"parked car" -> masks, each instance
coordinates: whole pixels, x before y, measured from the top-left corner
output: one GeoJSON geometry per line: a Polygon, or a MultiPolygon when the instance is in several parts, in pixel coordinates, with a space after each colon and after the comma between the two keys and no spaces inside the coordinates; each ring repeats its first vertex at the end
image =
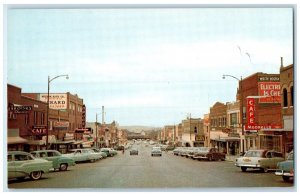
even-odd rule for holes
{"type": "Polygon", "coordinates": [[[104,152],[108,155],[106,156],[112,157],[116,155],[117,153],[117,151],[116,151],[111,148],[101,148],[100,151],[103,152],[104,152]]]}
{"type": "Polygon", "coordinates": [[[245,153],[243,157],[237,158],[235,164],[238,168],[239,166],[244,173],[248,168],[259,169],[263,172],[267,172],[270,170],[275,170],[277,167],[277,163],[284,161],[283,155],[282,153],[271,150],[250,150],[245,153]]]}
{"type": "Polygon", "coordinates": [[[201,148],[197,148],[195,152],[194,151],[193,159],[203,160],[214,161],[220,160],[224,161],[226,158],[226,157],[225,153],[219,152],[216,148],[212,147],[199,147],[201,148]]]}
{"type": "Polygon", "coordinates": [[[73,149],[69,151],[72,152],[68,154],[64,154],[61,156],[69,157],[75,160],[75,162],[81,162],[86,161],[95,162],[97,160],[101,159],[101,155],[97,153],[96,153],[90,149],[73,149]]]}
{"type": "Polygon", "coordinates": [[[97,148],[92,148],[90,149],[96,153],[100,154],[102,158],[106,158],[107,156],[108,155],[104,152],[101,152],[101,150],[97,148]]]}
{"type": "Polygon", "coordinates": [[[130,151],[130,155],[138,155],[138,149],[136,148],[132,148],[130,151]]]}
{"type": "Polygon", "coordinates": [[[123,146],[117,146],[115,149],[115,150],[120,151],[125,150],[125,147],[123,146]]]}
{"type": "Polygon", "coordinates": [[[181,149],[181,147],[178,147],[173,150],[173,154],[178,156],[178,154],[181,149]]]}
{"type": "Polygon", "coordinates": [[[61,171],[66,171],[68,168],[68,166],[75,166],[76,163],[75,163],[74,159],[73,159],[69,157],[65,157],[59,152],[55,150],[42,150],[38,151],[34,151],[30,153],[36,158],[41,158],[50,161],[52,161],[52,164],[54,169],[58,169],[61,171]]]}
{"type": "Polygon", "coordinates": [[[47,160],[34,158],[30,153],[19,151],[9,151],[7,155],[8,165],[8,179],[12,179],[16,178],[19,179],[23,179],[27,177],[29,177],[33,180],[37,180],[41,178],[43,173],[48,173],[49,171],[53,166],[52,167],[52,162],[47,160]]]}
{"type": "Polygon", "coordinates": [[[291,151],[288,156],[286,161],[279,162],[277,165],[277,169],[275,173],[275,175],[282,176],[283,180],[286,182],[287,182],[294,178],[294,155],[293,151],[291,151]]]}
{"type": "Polygon", "coordinates": [[[151,151],[151,156],[162,156],[162,152],[160,147],[153,147],[151,151]]]}

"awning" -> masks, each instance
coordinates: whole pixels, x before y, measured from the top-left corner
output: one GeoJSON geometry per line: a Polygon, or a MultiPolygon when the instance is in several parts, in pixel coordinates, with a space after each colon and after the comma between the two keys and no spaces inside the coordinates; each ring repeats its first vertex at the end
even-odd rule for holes
{"type": "Polygon", "coordinates": [[[69,144],[75,142],[75,140],[71,140],[67,141],[55,140],[57,141],[52,144],[69,144]]]}
{"type": "Polygon", "coordinates": [[[45,141],[41,140],[28,140],[28,144],[31,145],[45,145],[45,141]]]}
{"type": "Polygon", "coordinates": [[[14,136],[16,137],[8,137],[7,144],[21,144],[28,143],[28,140],[19,136],[14,136]]]}
{"type": "Polygon", "coordinates": [[[227,137],[225,138],[220,138],[210,139],[213,140],[222,142],[235,141],[240,141],[240,138],[234,137],[227,137]]]}

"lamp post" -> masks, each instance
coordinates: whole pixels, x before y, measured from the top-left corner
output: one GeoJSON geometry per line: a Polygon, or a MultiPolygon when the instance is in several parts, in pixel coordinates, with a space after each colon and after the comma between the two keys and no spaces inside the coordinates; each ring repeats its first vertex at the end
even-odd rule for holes
{"type": "Polygon", "coordinates": [[[96,113],[96,136],[95,140],[96,138],[95,147],[98,148],[98,125],[97,116],[100,114],[96,113]]]}
{"type": "Polygon", "coordinates": [[[46,140],[46,149],[48,149],[48,145],[49,141],[48,143],[49,133],[49,99],[50,89],[50,85],[51,81],[52,81],[60,77],[66,77],[66,79],[69,79],[69,76],[67,75],[59,75],[57,76],[56,76],[51,79],[50,80],[50,76],[48,76],[48,85],[47,100],[47,125],[46,140]]]}
{"type": "MultiPolygon", "coordinates": [[[[240,116],[242,128],[242,137],[244,137],[244,119],[243,112],[244,114],[243,109],[243,96],[242,81],[242,75],[239,80],[237,77],[230,75],[223,75],[222,78],[224,79],[227,77],[225,76],[233,78],[239,81],[240,85],[240,92],[241,108],[240,116]]],[[[244,138],[242,138],[242,153],[244,153],[244,138]]]]}

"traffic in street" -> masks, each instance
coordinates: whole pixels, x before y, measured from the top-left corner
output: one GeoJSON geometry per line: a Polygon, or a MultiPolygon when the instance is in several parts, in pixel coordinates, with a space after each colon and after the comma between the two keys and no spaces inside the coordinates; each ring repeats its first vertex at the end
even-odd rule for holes
{"type": "Polygon", "coordinates": [[[189,189],[210,190],[222,190],[222,188],[227,188],[244,191],[244,188],[251,188],[255,187],[255,190],[278,190],[287,191],[293,189],[293,182],[284,182],[281,177],[277,176],[271,171],[265,173],[258,170],[247,170],[247,172],[243,172],[237,167],[233,161],[227,159],[224,161],[219,160],[215,161],[204,160],[200,161],[189,158],[174,155],[172,151],[162,151],[162,156],[151,156],[152,148],[157,145],[150,145],[145,142],[135,143],[123,153],[120,151],[114,156],[103,159],[93,162],[90,161],[77,163],[66,171],[52,171],[44,174],[40,180],[33,180],[26,178],[21,180],[14,179],[8,181],[8,189],[39,189],[43,190],[58,189],[91,188],[99,190],[104,190],[111,189],[115,190],[120,189],[124,190],[133,189],[168,189],[185,190],[189,189]],[[130,154],[131,149],[135,149],[138,153],[130,154]]]}

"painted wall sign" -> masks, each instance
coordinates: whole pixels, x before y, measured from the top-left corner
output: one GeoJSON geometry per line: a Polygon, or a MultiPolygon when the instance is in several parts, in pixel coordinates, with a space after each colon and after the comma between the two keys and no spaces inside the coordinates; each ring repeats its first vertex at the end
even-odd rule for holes
{"type": "Polygon", "coordinates": [[[280,82],[258,82],[258,95],[261,96],[267,96],[263,98],[259,98],[259,103],[281,103],[281,97],[280,90],[281,92],[280,82]]]}
{"type": "MultiPolygon", "coordinates": [[[[52,109],[60,110],[67,109],[67,94],[65,93],[55,93],[57,94],[51,93],[49,96],[49,108],[52,109]]],[[[40,94],[40,98],[39,96],[40,101],[47,102],[48,95],[46,94],[40,94]]]]}

